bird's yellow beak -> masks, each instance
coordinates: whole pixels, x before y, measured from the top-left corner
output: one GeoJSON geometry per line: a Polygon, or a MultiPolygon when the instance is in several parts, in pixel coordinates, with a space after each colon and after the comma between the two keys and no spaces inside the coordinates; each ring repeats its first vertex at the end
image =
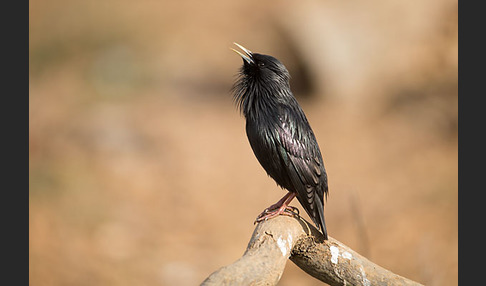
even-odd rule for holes
{"type": "Polygon", "coordinates": [[[233,43],[242,50],[243,50],[245,54],[241,53],[241,52],[232,48],[229,48],[232,50],[242,57],[246,62],[250,64],[254,63],[253,57],[252,56],[252,52],[244,47],[235,42],[233,43]]]}

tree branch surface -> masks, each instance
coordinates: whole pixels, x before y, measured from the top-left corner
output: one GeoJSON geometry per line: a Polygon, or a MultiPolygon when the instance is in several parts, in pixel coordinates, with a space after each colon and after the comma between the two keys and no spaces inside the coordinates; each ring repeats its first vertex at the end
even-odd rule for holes
{"type": "Polygon", "coordinates": [[[255,229],[245,252],[242,257],[233,263],[223,267],[214,272],[202,282],[201,286],[224,285],[276,285],[281,277],[288,259],[290,260],[307,273],[315,278],[332,286],[343,285],[362,285],[366,286],[399,285],[422,285],[392,272],[375,264],[340,242],[330,237],[327,241],[323,240],[322,234],[310,223],[300,217],[291,217],[282,215],[272,219],[258,223],[255,229]]]}

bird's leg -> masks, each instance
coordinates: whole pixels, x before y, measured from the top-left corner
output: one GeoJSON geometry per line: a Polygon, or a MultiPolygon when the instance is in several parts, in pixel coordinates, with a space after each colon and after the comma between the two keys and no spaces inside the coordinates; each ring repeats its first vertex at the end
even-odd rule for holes
{"type": "Polygon", "coordinates": [[[270,211],[279,209],[289,197],[293,194],[292,192],[288,192],[285,196],[281,198],[278,202],[270,206],[263,211],[263,213],[268,213],[270,211]]]}
{"type": "Polygon", "coordinates": [[[295,198],[296,194],[292,192],[288,192],[285,196],[276,203],[265,209],[262,213],[258,215],[254,223],[258,222],[272,218],[273,218],[281,214],[292,216],[295,215],[299,215],[298,209],[295,207],[287,205],[295,198]]]}

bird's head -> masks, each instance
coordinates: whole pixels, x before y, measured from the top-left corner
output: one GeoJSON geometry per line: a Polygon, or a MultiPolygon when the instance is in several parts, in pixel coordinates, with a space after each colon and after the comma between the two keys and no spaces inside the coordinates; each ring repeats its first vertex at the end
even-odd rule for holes
{"type": "Polygon", "coordinates": [[[231,49],[241,56],[243,60],[243,64],[240,70],[239,78],[233,86],[232,89],[235,101],[241,112],[248,118],[255,118],[265,113],[275,109],[275,105],[283,102],[287,102],[289,98],[292,98],[289,81],[290,77],[289,73],[284,65],[278,60],[272,56],[255,53],[234,42],[243,52],[233,49],[231,49]]]}
{"type": "Polygon", "coordinates": [[[242,46],[236,43],[233,43],[243,51],[243,53],[233,48],[232,50],[241,56],[243,60],[243,65],[241,69],[241,75],[249,80],[250,80],[264,84],[277,84],[287,86],[290,78],[289,72],[283,64],[277,59],[271,56],[262,54],[254,53],[242,46]]]}

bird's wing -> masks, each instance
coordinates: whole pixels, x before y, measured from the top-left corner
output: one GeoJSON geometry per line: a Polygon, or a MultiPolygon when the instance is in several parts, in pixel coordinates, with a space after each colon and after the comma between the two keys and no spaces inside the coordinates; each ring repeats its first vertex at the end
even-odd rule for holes
{"type": "Polygon", "coordinates": [[[327,197],[328,188],[327,183],[327,176],[318,145],[312,130],[309,126],[306,117],[301,113],[302,118],[297,119],[290,116],[298,116],[299,113],[294,113],[284,112],[280,118],[280,124],[277,130],[280,147],[280,156],[287,166],[288,174],[297,193],[299,200],[303,206],[312,218],[319,220],[320,214],[323,210],[323,206],[324,194],[327,197]],[[300,124],[295,122],[303,122],[300,124]]]}
{"type": "Polygon", "coordinates": [[[297,176],[299,180],[303,186],[315,188],[320,185],[324,186],[319,194],[322,197],[327,190],[327,175],[323,163],[319,147],[312,130],[309,126],[307,121],[304,117],[301,126],[297,126],[295,122],[301,122],[296,120],[291,119],[289,113],[285,113],[280,119],[280,125],[277,130],[278,134],[279,142],[281,146],[280,151],[284,161],[290,167],[291,175],[297,176]]]}

